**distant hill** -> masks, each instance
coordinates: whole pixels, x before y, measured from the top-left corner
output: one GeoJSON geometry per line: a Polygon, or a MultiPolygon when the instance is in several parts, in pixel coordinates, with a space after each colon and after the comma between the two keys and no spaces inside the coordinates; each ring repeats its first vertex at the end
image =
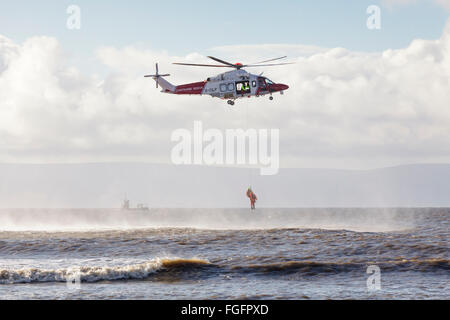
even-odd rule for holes
{"type": "Polygon", "coordinates": [[[259,170],[193,166],[181,166],[125,163],[121,164],[49,164],[41,165],[19,164],[0,164],[0,208],[104,208],[119,207],[126,192],[134,207],[138,201],[147,204],[151,207],[197,207],[201,208],[246,207],[248,203],[245,193],[247,187],[251,184],[259,199],[258,205],[264,207],[450,207],[450,165],[442,164],[410,165],[363,171],[323,169],[281,169],[277,176],[259,176],[259,170]]]}

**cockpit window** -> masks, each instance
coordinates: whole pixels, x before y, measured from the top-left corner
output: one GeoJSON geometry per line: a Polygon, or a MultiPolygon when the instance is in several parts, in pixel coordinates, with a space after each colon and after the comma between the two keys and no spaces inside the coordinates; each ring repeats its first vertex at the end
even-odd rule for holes
{"type": "Polygon", "coordinates": [[[272,81],[266,78],[265,79],[267,85],[271,85],[274,83],[272,81]]]}
{"type": "Polygon", "coordinates": [[[264,89],[266,87],[264,79],[261,77],[259,77],[258,80],[258,86],[259,88],[264,89]]]}

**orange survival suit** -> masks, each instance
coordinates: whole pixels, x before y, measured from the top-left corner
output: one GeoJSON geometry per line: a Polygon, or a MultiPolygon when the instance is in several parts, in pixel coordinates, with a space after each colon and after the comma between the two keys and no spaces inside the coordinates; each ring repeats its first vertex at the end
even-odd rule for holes
{"type": "Polygon", "coordinates": [[[251,205],[251,209],[254,210],[255,210],[255,203],[257,199],[257,197],[253,191],[252,192],[251,188],[248,188],[247,192],[246,193],[247,197],[250,199],[251,205]]]}

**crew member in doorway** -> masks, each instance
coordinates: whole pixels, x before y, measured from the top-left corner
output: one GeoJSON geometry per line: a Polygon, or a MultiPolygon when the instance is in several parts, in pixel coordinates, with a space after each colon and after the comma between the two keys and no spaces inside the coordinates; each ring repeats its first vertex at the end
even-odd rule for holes
{"type": "Polygon", "coordinates": [[[251,187],[249,187],[246,194],[249,199],[250,199],[251,207],[252,210],[255,210],[255,202],[257,201],[257,197],[253,191],[252,191],[251,187]]]}

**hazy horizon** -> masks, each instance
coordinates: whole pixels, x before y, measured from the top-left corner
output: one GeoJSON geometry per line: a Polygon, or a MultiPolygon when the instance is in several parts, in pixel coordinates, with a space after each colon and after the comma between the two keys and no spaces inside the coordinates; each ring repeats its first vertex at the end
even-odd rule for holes
{"type": "Polygon", "coordinates": [[[365,170],[281,168],[279,174],[274,176],[260,176],[259,169],[197,166],[181,166],[141,163],[94,163],[88,164],[0,164],[0,208],[119,208],[125,196],[130,199],[133,207],[140,203],[156,208],[248,208],[248,200],[244,192],[251,185],[258,196],[258,207],[267,208],[321,208],[325,207],[350,208],[444,207],[450,206],[450,198],[446,190],[450,190],[450,164],[420,164],[365,170]]]}

